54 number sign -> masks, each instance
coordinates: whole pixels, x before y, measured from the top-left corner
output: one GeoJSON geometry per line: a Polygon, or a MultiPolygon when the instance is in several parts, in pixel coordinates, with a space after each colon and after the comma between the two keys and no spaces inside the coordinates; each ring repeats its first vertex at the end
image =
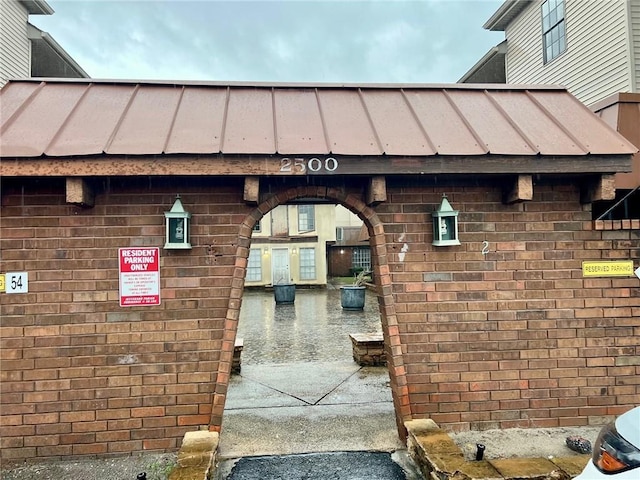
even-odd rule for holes
{"type": "Polygon", "coordinates": [[[28,293],[28,272],[9,272],[5,274],[5,289],[6,293],[28,293]]]}

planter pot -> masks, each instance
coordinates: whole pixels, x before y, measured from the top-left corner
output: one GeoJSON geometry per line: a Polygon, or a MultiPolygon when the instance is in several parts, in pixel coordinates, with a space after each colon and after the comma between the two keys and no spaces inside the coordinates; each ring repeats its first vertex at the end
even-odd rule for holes
{"type": "Polygon", "coordinates": [[[293,304],[295,300],[295,284],[278,284],[273,286],[274,291],[274,295],[276,304],[293,304]]]}
{"type": "Polygon", "coordinates": [[[363,310],[365,301],[366,286],[341,286],[341,305],[343,309],[348,310],[363,310]]]}

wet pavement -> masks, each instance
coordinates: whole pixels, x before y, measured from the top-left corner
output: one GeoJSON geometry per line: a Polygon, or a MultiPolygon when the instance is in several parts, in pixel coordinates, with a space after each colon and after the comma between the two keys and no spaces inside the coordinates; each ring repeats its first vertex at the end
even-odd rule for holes
{"type": "Polygon", "coordinates": [[[244,291],[238,334],[244,341],[241,374],[232,376],[230,381],[218,453],[221,460],[217,478],[231,480],[260,478],[266,480],[280,478],[400,479],[420,477],[404,475],[413,468],[404,447],[398,436],[387,367],[361,367],[353,361],[349,333],[370,333],[382,331],[376,295],[369,291],[363,312],[343,311],[340,305],[340,291],[336,289],[299,289],[293,305],[275,305],[272,292],[244,291]],[[391,451],[395,457],[405,459],[403,469],[391,460],[391,451]],[[345,469],[346,464],[353,464],[353,470],[345,469]],[[375,471],[386,472],[376,477],[375,471]]]}
{"type": "Polygon", "coordinates": [[[300,455],[285,457],[266,457],[244,458],[237,462],[227,480],[266,480],[277,479],[334,480],[407,480],[404,470],[392,458],[391,454],[378,452],[342,452],[338,453],[300,455]]]}
{"type": "Polygon", "coordinates": [[[340,289],[297,289],[294,304],[275,305],[272,291],[244,290],[237,337],[244,338],[244,349],[242,356],[242,365],[332,361],[352,359],[351,344],[348,334],[353,333],[367,333],[381,331],[380,315],[375,292],[367,291],[364,311],[345,311],[340,307],[340,289]]]}

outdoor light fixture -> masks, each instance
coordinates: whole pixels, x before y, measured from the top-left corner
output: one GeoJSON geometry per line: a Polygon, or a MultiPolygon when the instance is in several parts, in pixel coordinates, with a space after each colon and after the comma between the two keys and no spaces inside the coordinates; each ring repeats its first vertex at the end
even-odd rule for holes
{"type": "Polygon", "coordinates": [[[442,202],[437,210],[432,212],[433,222],[433,240],[432,244],[435,246],[441,246],[460,245],[458,234],[458,211],[453,210],[445,194],[443,194],[442,202]]]}
{"type": "Polygon", "coordinates": [[[165,213],[166,231],[166,242],[164,246],[165,249],[192,249],[191,245],[189,241],[190,225],[191,214],[185,211],[181,202],[179,195],[176,195],[176,199],[170,211],[165,213]]]}
{"type": "Polygon", "coordinates": [[[297,252],[297,248],[295,247],[293,247],[292,252],[293,255],[295,255],[299,252],[297,252]]]}

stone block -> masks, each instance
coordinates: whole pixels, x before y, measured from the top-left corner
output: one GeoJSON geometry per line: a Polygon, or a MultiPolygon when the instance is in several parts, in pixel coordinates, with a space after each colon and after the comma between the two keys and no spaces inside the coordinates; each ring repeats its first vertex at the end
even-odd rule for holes
{"type": "Polygon", "coordinates": [[[574,477],[581,473],[586,465],[591,459],[591,455],[576,455],[565,457],[554,457],[549,460],[554,464],[560,469],[568,474],[572,477],[574,477]]]}
{"type": "Polygon", "coordinates": [[[558,480],[569,480],[569,475],[560,469],[553,463],[545,458],[509,458],[507,459],[496,459],[487,461],[505,478],[510,479],[545,480],[551,478],[558,480]]]}
{"type": "Polygon", "coordinates": [[[182,445],[178,454],[177,466],[171,473],[168,480],[207,480],[214,468],[219,438],[219,433],[201,430],[199,431],[192,431],[185,434],[182,445]]]}

